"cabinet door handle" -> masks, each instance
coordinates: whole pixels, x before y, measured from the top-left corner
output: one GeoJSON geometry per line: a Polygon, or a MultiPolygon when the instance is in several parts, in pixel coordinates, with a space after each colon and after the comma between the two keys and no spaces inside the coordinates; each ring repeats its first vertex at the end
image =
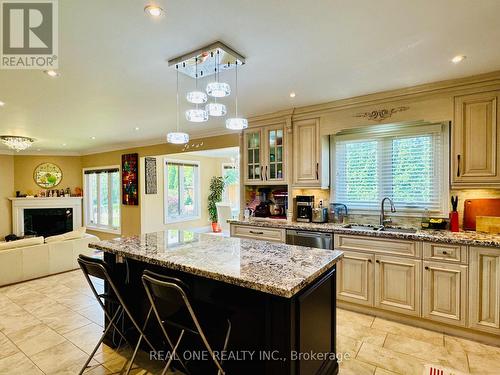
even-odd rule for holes
{"type": "Polygon", "coordinates": [[[319,163],[316,163],[316,179],[319,180],[319,163]]]}
{"type": "Polygon", "coordinates": [[[266,164],[265,171],[265,180],[267,181],[268,180],[267,171],[268,167],[266,164]]]}
{"type": "Polygon", "coordinates": [[[257,231],[249,230],[249,233],[254,234],[261,235],[265,234],[263,232],[259,231],[257,231]]]}
{"type": "Polygon", "coordinates": [[[460,171],[461,155],[459,154],[457,154],[457,177],[460,177],[460,171]]]}
{"type": "Polygon", "coordinates": [[[368,263],[372,263],[372,260],[370,259],[368,259],[368,263]]]}
{"type": "Polygon", "coordinates": [[[429,270],[429,267],[427,266],[423,267],[426,269],[424,270],[429,270]]]}
{"type": "Polygon", "coordinates": [[[376,260],[376,263],[380,263],[380,260],[376,260]]]}
{"type": "Polygon", "coordinates": [[[443,255],[447,255],[448,254],[447,251],[442,251],[442,252],[443,255]]]}
{"type": "Polygon", "coordinates": [[[262,165],[260,168],[260,177],[261,181],[262,181],[264,177],[263,178],[263,173],[262,173],[264,169],[264,168],[262,165]]]}

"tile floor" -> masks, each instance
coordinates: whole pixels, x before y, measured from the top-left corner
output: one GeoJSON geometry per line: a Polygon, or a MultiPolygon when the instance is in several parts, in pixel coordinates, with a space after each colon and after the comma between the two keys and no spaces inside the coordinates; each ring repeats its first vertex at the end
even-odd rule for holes
{"type": "MultiPolygon", "coordinates": [[[[77,374],[102,332],[103,316],[80,270],[66,273],[0,288],[0,374],[44,375],[77,374]]],[[[432,364],[454,369],[456,373],[489,374],[500,374],[500,348],[486,345],[370,316],[338,309],[338,352],[349,353],[350,359],[341,362],[340,373],[344,375],[369,375],[410,374],[422,375],[426,364],[432,364]]],[[[102,344],[92,363],[92,369],[86,371],[88,375],[121,374],[131,350],[127,348],[117,352],[102,344]]],[[[139,358],[132,374],[160,374],[161,364],[148,361],[147,358],[139,358]]]]}

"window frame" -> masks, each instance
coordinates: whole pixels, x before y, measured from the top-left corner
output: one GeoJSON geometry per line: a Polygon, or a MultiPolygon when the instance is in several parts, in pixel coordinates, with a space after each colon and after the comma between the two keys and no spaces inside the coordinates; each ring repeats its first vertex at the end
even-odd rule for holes
{"type": "MultiPolygon", "coordinates": [[[[441,199],[439,205],[439,210],[428,210],[429,214],[438,217],[448,217],[450,193],[449,157],[450,139],[450,122],[443,122],[441,123],[425,123],[418,125],[394,124],[378,125],[370,126],[365,129],[355,129],[351,131],[347,130],[345,134],[339,133],[330,136],[330,152],[332,161],[330,166],[331,174],[331,181],[330,198],[332,202],[337,202],[336,195],[337,186],[336,185],[336,141],[340,135],[344,141],[350,139],[356,140],[383,138],[391,137],[419,135],[423,135],[431,133],[433,129],[437,129],[440,125],[441,163],[440,167],[441,171],[441,199]]],[[[391,214],[391,216],[417,217],[421,217],[426,208],[420,209],[400,207],[396,206],[396,212],[391,214]]],[[[361,215],[373,215],[379,213],[380,208],[363,208],[349,207],[349,202],[338,202],[347,204],[350,213],[361,215]]],[[[436,153],[435,148],[432,152],[436,153]]]]}
{"type": "MultiPolygon", "coordinates": [[[[121,201],[121,165],[109,165],[111,166],[94,167],[82,168],[83,184],[83,219],[86,227],[91,230],[107,233],[121,235],[121,222],[122,218],[121,201]],[[104,170],[107,169],[118,169],[118,174],[119,180],[118,182],[120,191],[119,206],[120,225],[116,228],[99,224],[90,224],[88,220],[90,205],[89,197],[87,189],[87,181],[85,173],[87,171],[104,170]]],[[[111,202],[111,174],[108,173],[108,202],[111,202]]],[[[112,204],[108,204],[108,212],[112,219],[112,204]]],[[[98,198],[100,195],[100,182],[97,178],[97,186],[98,198]]],[[[99,221],[100,204],[98,202],[98,223],[99,221]]]]}
{"type": "MultiPolygon", "coordinates": [[[[237,163],[227,162],[223,162],[221,166],[221,171],[223,179],[225,176],[224,174],[225,170],[229,169],[233,169],[238,171],[238,180],[239,184],[237,185],[241,186],[241,172],[238,164],[237,163]],[[231,168],[226,168],[229,167],[231,168]]],[[[228,198],[228,193],[225,185],[223,193],[223,202],[230,203],[227,198],[228,198]]],[[[236,210],[236,207],[239,211],[241,203],[241,198],[242,197],[238,196],[238,204],[234,207],[231,208],[235,210],[236,210]]]]}
{"type": "MultiPolygon", "coordinates": [[[[184,160],[180,159],[164,158],[163,165],[164,176],[162,183],[164,184],[163,188],[164,192],[164,224],[178,223],[192,221],[201,219],[201,202],[200,169],[200,162],[198,161],[184,160]],[[175,218],[169,217],[168,212],[168,163],[175,163],[191,165],[195,166],[194,177],[193,185],[194,183],[195,208],[195,215],[191,216],[179,216],[175,218]]],[[[183,182],[183,178],[181,179],[181,173],[179,173],[179,191],[181,191],[181,181],[183,182]]]]}

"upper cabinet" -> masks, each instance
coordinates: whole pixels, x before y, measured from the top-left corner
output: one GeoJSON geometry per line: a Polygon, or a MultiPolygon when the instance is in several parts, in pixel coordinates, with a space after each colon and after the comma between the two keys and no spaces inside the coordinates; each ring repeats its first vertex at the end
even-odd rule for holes
{"type": "Polygon", "coordinates": [[[455,97],[454,103],[455,109],[452,136],[452,166],[451,175],[452,187],[456,188],[479,187],[500,187],[500,162],[499,129],[500,124],[498,106],[500,91],[490,91],[455,97]]]}
{"type": "Polygon", "coordinates": [[[286,159],[286,128],[284,123],[255,128],[251,128],[244,131],[244,148],[243,152],[245,173],[244,183],[249,184],[269,185],[276,184],[287,184],[286,159]]]}
{"type": "Polygon", "coordinates": [[[329,185],[329,171],[330,167],[329,160],[329,140],[327,136],[321,138],[320,131],[320,123],[319,119],[310,119],[293,122],[293,185],[299,187],[314,187],[327,188],[329,185]]]}
{"type": "Polygon", "coordinates": [[[277,125],[275,126],[269,126],[265,128],[266,152],[266,159],[265,157],[266,164],[264,168],[264,178],[266,182],[285,182],[285,155],[286,151],[285,146],[285,129],[284,125],[277,125]]]}
{"type": "Polygon", "coordinates": [[[261,171],[262,171],[262,133],[261,129],[253,129],[244,132],[244,150],[243,154],[244,162],[244,180],[246,183],[261,182],[263,178],[261,171]]]}

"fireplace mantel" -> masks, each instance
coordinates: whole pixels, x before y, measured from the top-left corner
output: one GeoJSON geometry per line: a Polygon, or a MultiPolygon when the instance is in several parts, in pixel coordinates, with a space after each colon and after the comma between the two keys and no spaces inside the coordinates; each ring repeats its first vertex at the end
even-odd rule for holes
{"type": "Polygon", "coordinates": [[[72,208],[73,212],[73,228],[75,229],[82,226],[82,197],[55,197],[33,198],[21,198],[13,197],[8,199],[12,201],[12,215],[13,231],[16,235],[21,236],[23,235],[24,227],[24,209],[49,208],[72,208]]]}

